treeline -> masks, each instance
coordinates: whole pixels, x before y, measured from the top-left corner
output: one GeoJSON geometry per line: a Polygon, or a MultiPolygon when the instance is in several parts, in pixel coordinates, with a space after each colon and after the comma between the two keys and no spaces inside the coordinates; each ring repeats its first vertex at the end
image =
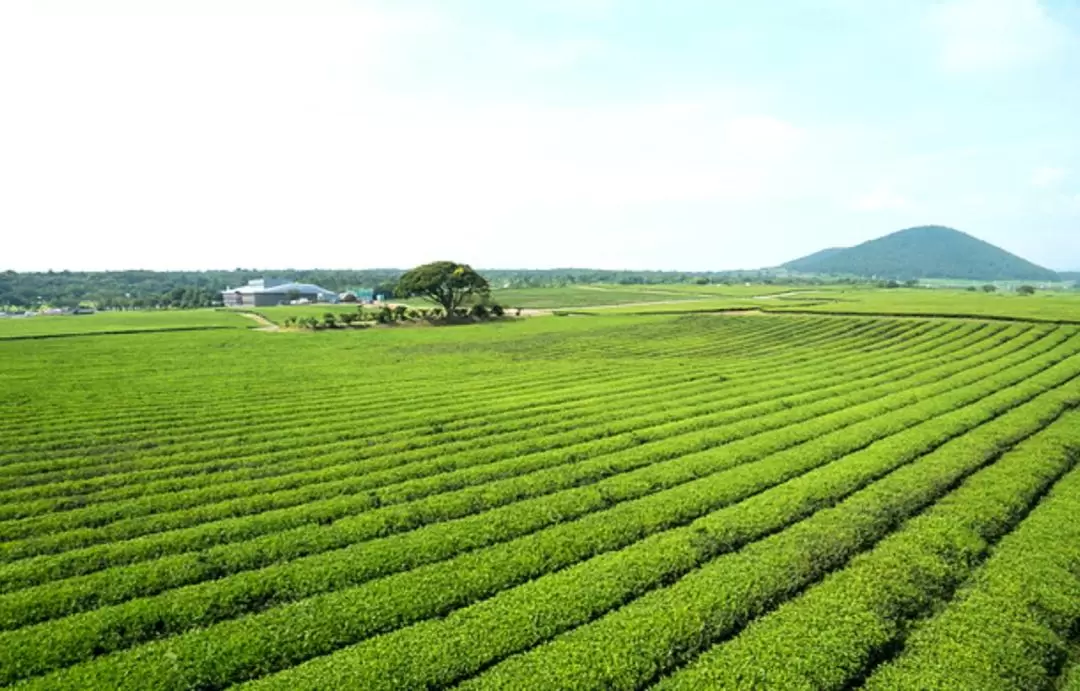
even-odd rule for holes
{"type": "Polygon", "coordinates": [[[252,279],[266,277],[285,277],[300,282],[314,283],[335,291],[343,290],[347,287],[393,285],[402,272],[395,269],[379,269],[358,271],[306,270],[263,270],[239,268],[231,271],[142,271],[75,272],[71,271],[21,273],[7,271],[0,273],[0,305],[32,307],[43,305],[64,307],[90,303],[99,308],[205,307],[220,304],[220,293],[227,288],[243,285],[252,279]]]}
{"type": "MultiPolygon", "coordinates": [[[[38,307],[43,305],[67,307],[89,304],[101,309],[114,309],[170,307],[187,308],[220,305],[220,292],[227,288],[243,285],[253,278],[281,277],[300,282],[316,284],[336,292],[356,287],[373,288],[377,293],[393,297],[398,278],[405,272],[399,269],[329,270],[268,269],[264,270],[239,268],[231,271],[142,271],[75,272],[71,271],[22,273],[7,271],[0,273],[0,306],[38,307]]],[[[480,271],[495,289],[558,286],[599,283],[633,285],[691,283],[787,282],[812,283],[817,279],[793,278],[769,271],[688,272],[664,271],[621,271],[564,268],[544,270],[485,269],[480,271]]]]}

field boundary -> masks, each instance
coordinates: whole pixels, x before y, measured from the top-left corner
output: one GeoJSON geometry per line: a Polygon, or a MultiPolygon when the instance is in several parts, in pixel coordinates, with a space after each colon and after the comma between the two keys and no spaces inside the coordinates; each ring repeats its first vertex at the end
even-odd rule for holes
{"type": "Polygon", "coordinates": [[[803,309],[778,309],[762,308],[761,312],[769,314],[793,314],[815,316],[850,316],[900,318],[957,319],[967,319],[993,321],[1066,325],[1080,325],[1080,319],[1075,320],[1032,317],[1019,317],[1003,315],[981,315],[957,313],[922,313],[886,312],[830,311],[819,311],[803,309]]]}
{"type": "Polygon", "coordinates": [[[702,315],[706,314],[721,315],[798,315],[803,316],[927,319],[944,319],[990,321],[1013,323],[1030,323],[1054,325],[1080,325],[1080,320],[1009,316],[1005,315],[984,315],[957,313],[923,313],[901,312],[815,310],[795,308],[790,309],[767,306],[706,308],[696,310],[646,310],[630,312],[622,312],[605,315],[602,310],[588,311],[593,308],[557,311],[561,315],[584,316],[657,316],[702,315]]]}
{"type": "Polygon", "coordinates": [[[217,326],[188,326],[164,328],[114,330],[48,334],[40,334],[13,336],[5,337],[0,335],[0,343],[15,341],[40,340],[49,339],[83,337],[162,333],[223,330],[244,330],[243,328],[236,326],[215,325],[217,326]]]}

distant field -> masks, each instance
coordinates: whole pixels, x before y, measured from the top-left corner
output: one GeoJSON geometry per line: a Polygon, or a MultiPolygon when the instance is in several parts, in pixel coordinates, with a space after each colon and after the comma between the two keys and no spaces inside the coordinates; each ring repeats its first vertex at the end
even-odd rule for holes
{"type": "Polygon", "coordinates": [[[731,310],[751,310],[760,309],[769,305],[763,301],[738,297],[720,298],[697,298],[673,302],[639,303],[621,306],[575,308],[569,311],[573,313],[600,315],[633,314],[642,315],[671,314],[701,312],[721,312],[731,310]]]}
{"type": "MultiPolygon", "coordinates": [[[[743,300],[754,296],[778,294],[801,290],[797,287],[765,285],[703,286],[684,284],[641,286],[604,285],[600,284],[533,288],[493,289],[490,301],[512,310],[518,308],[536,310],[589,308],[603,306],[638,305],[679,301],[711,301],[703,309],[710,309],[719,299],[723,305],[741,305],[743,300]]],[[[356,309],[355,305],[343,303],[334,305],[327,304],[246,308],[280,324],[288,316],[322,318],[327,312],[338,314],[356,309]]],[[[435,306],[423,299],[393,299],[394,303],[429,309],[435,306]]],[[[629,308],[623,311],[628,313],[641,311],[629,308]]],[[[660,311],[680,311],[676,309],[663,309],[660,311]]],[[[830,290],[818,286],[815,290],[830,290]]]]}
{"type": "Polygon", "coordinates": [[[633,303],[675,299],[693,299],[693,295],[687,296],[663,291],[664,286],[648,287],[593,285],[578,285],[561,287],[506,289],[496,289],[491,292],[491,301],[513,308],[542,309],[633,303]]]}
{"type": "Polygon", "coordinates": [[[862,289],[856,290],[808,293],[798,296],[800,300],[821,299],[830,301],[808,306],[785,302],[767,305],[770,310],[794,309],[827,312],[989,317],[1057,321],[1080,322],[1080,292],[1042,292],[1032,296],[1024,296],[1013,294],[988,294],[980,292],[940,289],[862,289]]]}
{"type": "Polygon", "coordinates": [[[943,289],[912,289],[848,288],[837,286],[822,290],[791,290],[775,294],[760,293],[758,298],[705,298],[698,296],[676,302],[665,301],[663,296],[656,296],[657,302],[619,307],[591,308],[576,308],[571,311],[595,314],[653,314],[758,309],[768,312],[803,311],[843,314],[864,314],[996,318],[1074,323],[1080,323],[1080,292],[1042,292],[1030,297],[1005,293],[999,294],[943,289]]]}
{"type": "Polygon", "coordinates": [[[0,342],[0,684],[26,689],[221,689],[245,682],[253,689],[693,689],[1047,689],[1080,682],[1080,605],[1080,327],[948,319],[776,314],[765,318],[699,315],[536,318],[451,328],[265,333],[247,329],[0,342]]]}
{"type": "MultiPolygon", "coordinates": [[[[665,284],[640,286],[610,285],[581,285],[558,287],[523,289],[500,289],[492,291],[492,300],[507,306],[540,309],[590,307],[629,304],[724,298],[747,298],[805,290],[807,287],[764,285],[720,285],[665,284]]],[[[830,287],[815,287],[815,290],[829,290],[830,287]]]]}
{"type": "Polygon", "coordinates": [[[239,315],[207,309],[199,310],[175,310],[104,312],[86,315],[41,316],[14,318],[0,318],[0,339],[120,332],[152,331],[181,329],[244,328],[252,326],[252,321],[239,315]]]}
{"type": "Polygon", "coordinates": [[[658,290],[668,292],[687,293],[696,295],[750,298],[760,296],[766,296],[790,294],[798,295],[807,292],[821,293],[842,290],[850,286],[836,285],[783,285],[761,284],[709,285],[675,284],[671,285],[657,286],[658,290]]]}

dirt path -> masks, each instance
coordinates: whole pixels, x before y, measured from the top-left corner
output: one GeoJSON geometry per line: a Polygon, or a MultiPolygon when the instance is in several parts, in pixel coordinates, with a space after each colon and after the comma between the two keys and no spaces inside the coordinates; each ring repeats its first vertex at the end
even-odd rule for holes
{"type": "Polygon", "coordinates": [[[280,331],[280,327],[259,314],[248,312],[236,312],[239,314],[255,321],[261,325],[254,330],[266,332],[276,332],[280,331]]]}

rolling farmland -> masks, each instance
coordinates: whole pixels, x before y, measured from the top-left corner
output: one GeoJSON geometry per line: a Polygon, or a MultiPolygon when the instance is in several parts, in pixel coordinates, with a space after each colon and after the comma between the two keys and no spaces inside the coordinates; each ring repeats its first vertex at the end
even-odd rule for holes
{"type": "Polygon", "coordinates": [[[471,327],[265,333],[239,329],[0,341],[0,684],[27,689],[263,688],[664,689],[739,688],[828,689],[1080,689],[1080,326],[1054,323],[789,314],[742,316],[676,315],[533,318],[471,327]]]}
{"type": "Polygon", "coordinates": [[[0,339],[16,339],[49,338],[90,334],[116,334],[134,332],[183,331],[237,328],[250,328],[251,321],[236,313],[221,310],[202,309],[178,311],[158,310],[107,312],[85,315],[42,316],[0,319],[0,339]]]}

